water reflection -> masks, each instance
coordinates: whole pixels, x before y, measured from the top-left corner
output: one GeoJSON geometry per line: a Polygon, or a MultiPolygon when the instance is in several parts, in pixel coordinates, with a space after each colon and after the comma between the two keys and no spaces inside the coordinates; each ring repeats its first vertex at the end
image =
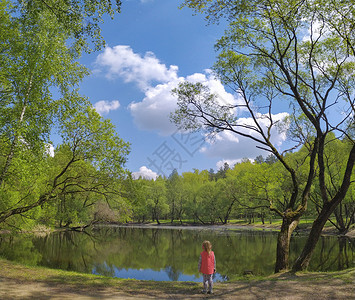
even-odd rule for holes
{"type": "MultiPolygon", "coordinates": [[[[154,280],[193,281],[201,281],[197,268],[198,258],[201,251],[201,242],[205,239],[209,239],[212,243],[216,255],[217,267],[216,281],[224,281],[243,274],[245,270],[250,270],[257,275],[267,275],[273,273],[275,260],[276,246],[276,235],[270,232],[234,231],[215,231],[198,228],[193,230],[180,229],[115,227],[98,227],[89,233],[67,232],[59,232],[43,237],[23,236],[0,236],[0,255],[10,259],[33,265],[37,265],[115,277],[154,280]]],[[[339,270],[355,266],[354,259],[355,240],[333,237],[323,237],[318,244],[309,269],[316,271],[330,271],[339,270]]],[[[294,237],[291,242],[290,259],[294,260],[301,250],[305,241],[305,237],[294,237]]]]}

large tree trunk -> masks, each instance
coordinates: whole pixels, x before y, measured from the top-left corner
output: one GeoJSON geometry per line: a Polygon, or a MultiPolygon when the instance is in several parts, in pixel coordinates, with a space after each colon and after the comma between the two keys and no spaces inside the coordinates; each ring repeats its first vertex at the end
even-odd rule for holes
{"type": "Polygon", "coordinates": [[[277,246],[276,260],[275,269],[275,273],[277,273],[283,270],[287,270],[289,267],[289,255],[290,241],[292,234],[292,233],[299,223],[299,217],[296,219],[291,219],[286,216],[283,219],[282,225],[279,234],[278,233],[277,246]]]}
{"type": "Polygon", "coordinates": [[[336,218],[336,222],[335,226],[340,234],[345,234],[347,229],[346,230],[346,226],[344,222],[343,215],[344,214],[343,207],[342,203],[340,203],[336,208],[334,211],[334,214],[336,218]]]}
{"type": "Polygon", "coordinates": [[[301,254],[297,259],[294,264],[292,268],[293,271],[298,271],[305,270],[308,266],[312,255],[321,234],[323,228],[326,222],[330,216],[345,197],[351,183],[351,177],[354,164],[355,160],[355,144],[354,144],[350,153],[345,171],[343,180],[341,186],[336,194],[332,200],[328,202],[324,202],[322,209],[316,220],[314,222],[312,226],[311,231],[301,254]]]}
{"type": "Polygon", "coordinates": [[[321,234],[323,228],[328,219],[335,207],[333,209],[327,205],[323,207],[323,208],[317,218],[313,223],[312,227],[305,245],[301,254],[297,259],[292,267],[292,271],[300,271],[306,269],[308,266],[312,255],[321,234]]]}

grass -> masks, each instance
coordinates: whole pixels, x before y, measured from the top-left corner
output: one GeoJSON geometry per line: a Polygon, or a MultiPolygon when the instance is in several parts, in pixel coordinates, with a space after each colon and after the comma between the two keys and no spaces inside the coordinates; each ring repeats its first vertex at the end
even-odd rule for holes
{"type": "MultiPolygon", "coordinates": [[[[185,282],[171,281],[167,282],[161,281],[149,281],[130,279],[125,279],[115,278],[99,275],[86,274],[72,271],[67,271],[36,266],[28,266],[15,262],[0,258],[0,277],[4,277],[24,281],[45,281],[60,284],[81,285],[99,287],[99,286],[110,287],[121,287],[129,290],[143,287],[146,289],[161,289],[159,290],[186,288],[186,285],[193,287],[199,286],[199,283],[191,282],[185,282]]],[[[349,283],[354,281],[355,275],[355,268],[332,272],[298,272],[295,274],[288,272],[279,273],[268,276],[239,276],[228,282],[241,281],[250,281],[283,280],[291,278],[294,280],[308,280],[339,279],[349,283]]]]}
{"type": "Polygon", "coordinates": [[[76,272],[53,269],[35,266],[27,266],[1,258],[0,259],[0,277],[4,277],[21,281],[30,281],[69,285],[75,287],[80,285],[80,287],[107,288],[107,287],[118,288],[123,291],[129,293],[139,290],[140,291],[158,290],[164,292],[168,292],[175,289],[195,289],[199,287],[198,283],[182,282],[140,281],[142,280],[113,278],[105,276],[88,274],[76,272]]]}
{"type": "MultiPolygon", "coordinates": [[[[17,295],[17,299],[23,299],[23,287],[27,290],[27,295],[38,295],[38,285],[42,287],[40,293],[48,295],[60,291],[60,295],[69,295],[74,298],[81,295],[92,295],[97,298],[114,297],[121,299],[133,298],[138,300],[137,295],[148,298],[165,299],[182,299],[198,296],[202,286],[201,282],[153,281],[114,278],[103,276],[38,267],[32,267],[23,265],[0,258],[0,296],[1,290],[1,282],[10,282],[12,295],[17,295]]],[[[332,293],[336,293],[337,297],[330,299],[350,299],[355,278],[355,268],[337,272],[323,272],[319,273],[303,272],[293,274],[289,272],[281,273],[268,276],[244,276],[236,277],[231,281],[214,284],[215,294],[228,299],[244,299],[240,291],[257,293],[259,298],[263,297],[266,289],[271,298],[276,299],[282,291],[286,289],[290,295],[302,293],[305,299],[312,299],[308,297],[316,290],[322,290],[323,296],[332,293]],[[344,295],[344,289],[348,292],[344,295]]]]}

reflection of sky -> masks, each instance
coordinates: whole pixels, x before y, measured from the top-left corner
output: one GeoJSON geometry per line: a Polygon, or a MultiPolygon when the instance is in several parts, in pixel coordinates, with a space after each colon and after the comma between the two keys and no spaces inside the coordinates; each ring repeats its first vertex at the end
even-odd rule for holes
{"type": "MultiPolygon", "coordinates": [[[[157,271],[150,269],[119,269],[115,267],[114,270],[114,275],[113,277],[125,279],[149,280],[162,281],[174,281],[174,279],[170,278],[165,268],[160,270],[161,271],[157,271]]],[[[189,281],[198,282],[202,281],[202,275],[197,276],[193,275],[178,274],[177,281],[189,281]]],[[[215,282],[220,281],[225,281],[219,273],[216,273],[213,277],[215,282]]],[[[96,266],[92,270],[92,274],[99,275],[106,275],[102,274],[96,270],[96,266]]]]}

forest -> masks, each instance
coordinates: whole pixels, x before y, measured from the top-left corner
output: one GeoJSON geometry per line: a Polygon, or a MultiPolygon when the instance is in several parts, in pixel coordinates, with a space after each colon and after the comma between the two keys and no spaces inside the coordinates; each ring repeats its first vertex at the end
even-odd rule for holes
{"type": "MultiPolygon", "coordinates": [[[[226,224],[231,220],[243,220],[249,224],[255,222],[272,223],[273,219],[278,219],[282,217],[281,211],[285,209],[289,197],[291,182],[286,172],[282,172],[281,164],[270,154],[266,159],[259,155],[253,162],[247,159],[230,168],[227,163],[215,173],[213,169],[200,171],[186,172],[180,176],[175,169],[168,178],[158,177],[155,181],[142,178],[136,180],[126,179],[125,188],[130,205],[131,219],[134,222],[149,222],[154,221],[159,225],[163,220],[180,223],[188,222],[198,224],[226,224]]],[[[346,233],[354,222],[355,207],[354,196],[354,186],[348,192],[342,204],[338,206],[329,220],[340,233],[346,233]]],[[[330,172],[329,179],[335,184],[341,181],[340,177],[336,178],[344,167],[345,162],[342,158],[341,151],[347,151],[351,145],[346,141],[335,140],[327,155],[330,172]]],[[[318,214],[321,200],[319,188],[315,185],[312,191],[306,217],[312,220],[318,214]]],[[[307,168],[301,164],[306,158],[302,149],[297,152],[290,154],[288,159],[295,165],[299,166],[298,170],[300,178],[306,178],[307,168]]]]}

